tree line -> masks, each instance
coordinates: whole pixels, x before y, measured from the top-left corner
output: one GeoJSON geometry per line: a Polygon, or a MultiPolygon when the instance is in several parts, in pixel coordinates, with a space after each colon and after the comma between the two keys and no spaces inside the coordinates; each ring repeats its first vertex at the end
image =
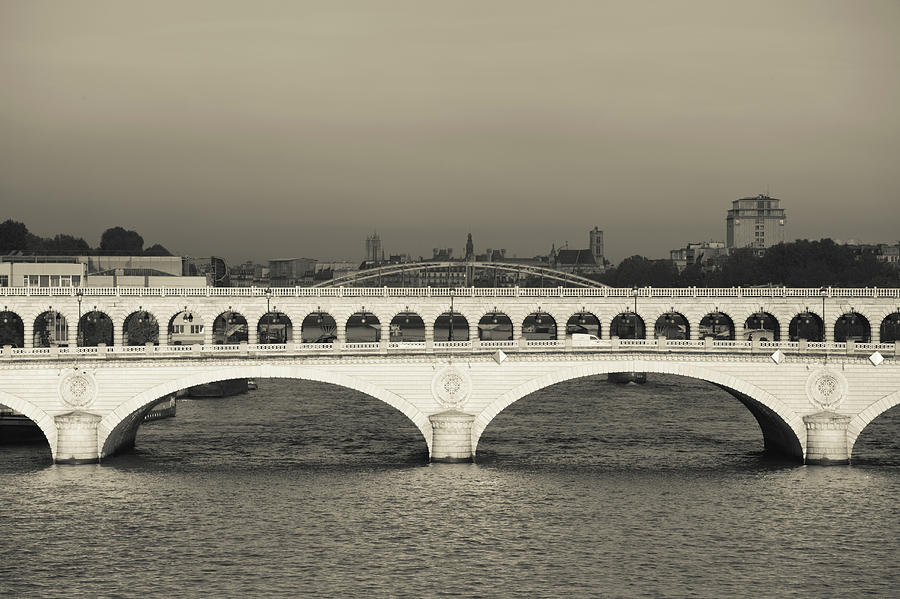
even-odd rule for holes
{"type": "Polygon", "coordinates": [[[752,249],[733,250],[729,255],[709,262],[699,262],[688,266],[680,272],[671,260],[654,260],[637,255],[625,259],[615,267],[593,277],[600,282],[616,287],[646,286],[661,287],[710,287],[759,286],[814,287],[824,286],[847,287],[896,287],[900,281],[900,271],[895,266],[879,261],[873,253],[854,246],[840,245],[829,238],[815,241],[799,240],[770,247],[760,256],[752,249]]]}
{"type": "Polygon", "coordinates": [[[30,232],[24,223],[9,219],[0,224],[0,253],[18,252],[37,255],[127,255],[172,256],[171,252],[158,243],[144,249],[144,238],[138,232],[118,226],[106,229],[102,234],[97,248],[93,248],[82,238],[66,234],[58,234],[52,237],[42,238],[30,232]]]}

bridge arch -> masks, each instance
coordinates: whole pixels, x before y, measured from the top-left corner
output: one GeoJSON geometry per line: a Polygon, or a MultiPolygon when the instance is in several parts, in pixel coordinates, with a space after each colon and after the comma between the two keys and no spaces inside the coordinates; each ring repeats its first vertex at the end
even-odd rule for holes
{"type": "Polygon", "coordinates": [[[800,339],[805,339],[812,342],[820,342],[825,340],[824,323],[821,317],[817,313],[807,310],[796,315],[792,318],[789,324],[789,341],[794,342],[800,339]]]}
{"type": "Polygon", "coordinates": [[[862,432],[872,421],[892,408],[900,404],[900,389],[883,397],[870,405],[854,417],[848,425],[847,430],[848,455],[852,457],[854,445],[862,432]]]}
{"type": "Polygon", "coordinates": [[[77,345],[85,347],[95,347],[102,343],[112,347],[114,339],[114,326],[112,318],[105,312],[96,308],[82,315],[78,323],[77,340],[77,345]]]}
{"type": "Polygon", "coordinates": [[[893,343],[900,340],[900,310],[888,314],[882,319],[880,327],[880,336],[879,338],[881,343],[893,343]]]}
{"type": "Polygon", "coordinates": [[[243,341],[248,341],[248,322],[246,317],[238,311],[229,309],[219,314],[213,321],[213,343],[219,345],[224,344],[226,345],[239,343],[243,341]]]}
{"type": "Polygon", "coordinates": [[[351,343],[364,342],[379,342],[381,339],[381,322],[377,315],[371,312],[365,311],[358,311],[348,317],[345,327],[346,341],[351,343]]]}
{"type": "Polygon", "coordinates": [[[758,339],[762,341],[780,341],[780,324],[777,318],[772,314],[765,311],[759,310],[748,315],[744,320],[743,338],[748,339],[758,339]]]}
{"type": "Polygon", "coordinates": [[[701,318],[699,325],[700,337],[712,337],[715,339],[730,340],[734,340],[736,332],[734,322],[730,315],[718,309],[707,314],[701,318]]]}
{"type": "Polygon", "coordinates": [[[394,315],[390,321],[390,341],[403,342],[401,341],[416,342],[424,342],[426,338],[426,326],[423,317],[408,307],[394,315]]]}
{"type": "Polygon", "coordinates": [[[616,336],[621,339],[645,339],[646,329],[644,319],[634,311],[620,312],[612,319],[608,328],[610,336],[616,336]]]}
{"type": "Polygon", "coordinates": [[[54,418],[38,407],[25,400],[4,391],[0,390],[0,404],[4,405],[26,416],[39,427],[48,443],[50,448],[53,460],[56,456],[57,438],[58,432],[54,418]]]}
{"type": "Polygon", "coordinates": [[[409,402],[396,394],[373,384],[345,375],[318,368],[299,365],[269,365],[234,365],[201,371],[159,384],[132,397],[100,421],[98,428],[98,443],[101,458],[112,455],[120,450],[132,447],[144,414],[159,400],[182,389],[197,385],[237,378],[259,379],[264,378],[283,378],[307,380],[328,383],[362,392],[395,408],[409,418],[421,432],[430,453],[432,445],[432,427],[428,417],[409,402]]]}
{"type": "Polygon", "coordinates": [[[580,364],[560,369],[524,383],[497,398],[476,416],[472,426],[471,439],[473,453],[477,452],[477,446],[480,438],[491,421],[508,406],[540,389],[565,381],[582,377],[637,370],[644,372],[678,375],[707,381],[725,390],[748,408],[759,424],[763,434],[766,449],[775,449],[802,461],[806,451],[806,430],[802,418],[785,404],[767,392],[732,376],[697,366],[668,361],[640,360],[639,366],[636,361],[580,364]]]}
{"type": "Polygon", "coordinates": [[[570,336],[575,333],[584,333],[594,335],[599,338],[601,335],[601,324],[599,319],[594,313],[582,310],[570,316],[566,323],[566,336],[570,336]]]}
{"type": "Polygon", "coordinates": [[[478,332],[480,340],[513,340],[513,326],[512,321],[508,315],[503,312],[496,310],[492,310],[482,315],[478,323],[478,332]]]}
{"type": "Polygon", "coordinates": [[[5,310],[0,313],[0,346],[9,345],[19,348],[24,347],[24,321],[20,315],[13,311],[5,310]]]}
{"type": "Polygon", "coordinates": [[[690,339],[690,323],[687,317],[683,314],[674,310],[669,310],[658,317],[655,322],[654,329],[654,337],[664,336],[668,339],[690,339]]]}
{"type": "Polygon", "coordinates": [[[265,344],[285,344],[293,341],[293,328],[291,318],[286,314],[279,311],[269,311],[262,315],[257,322],[257,335],[258,343],[265,344]]]}
{"type": "Polygon", "coordinates": [[[452,314],[448,311],[438,315],[433,322],[434,341],[469,341],[469,320],[461,313],[454,310],[452,314]]]}
{"type": "Polygon", "coordinates": [[[160,332],[159,323],[156,317],[150,312],[141,309],[131,313],[124,319],[122,327],[123,331],[123,344],[133,346],[144,345],[149,342],[159,346],[159,336],[160,332]]]}
{"type": "Polygon", "coordinates": [[[334,317],[326,311],[318,309],[307,314],[301,321],[301,343],[328,343],[336,339],[337,327],[337,323],[334,317]]]}
{"type": "Polygon", "coordinates": [[[868,343],[871,339],[871,327],[868,318],[856,311],[851,311],[845,313],[838,317],[834,324],[834,341],[839,343],[851,340],[864,343],[868,343]]]}
{"type": "Polygon", "coordinates": [[[169,318],[167,326],[168,345],[179,345],[204,344],[204,334],[205,320],[199,311],[185,307],[184,309],[177,312],[169,318]]]}
{"type": "Polygon", "coordinates": [[[41,313],[35,318],[33,328],[33,339],[34,347],[50,347],[56,345],[68,345],[68,320],[64,314],[51,308],[41,313]]]}
{"type": "Polygon", "coordinates": [[[523,319],[522,326],[522,336],[527,339],[557,339],[557,324],[556,320],[552,315],[545,311],[538,310],[529,314],[523,319]]]}

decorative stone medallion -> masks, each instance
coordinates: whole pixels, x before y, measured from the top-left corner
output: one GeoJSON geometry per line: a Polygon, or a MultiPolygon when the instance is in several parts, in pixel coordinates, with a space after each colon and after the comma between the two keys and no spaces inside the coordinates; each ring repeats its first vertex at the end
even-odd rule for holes
{"type": "Polygon", "coordinates": [[[451,364],[436,373],[432,382],[432,393],[436,400],[443,406],[449,408],[457,408],[463,405],[471,392],[472,384],[471,379],[468,374],[458,369],[451,364]]]}
{"type": "Polygon", "coordinates": [[[806,391],[810,402],[815,406],[823,410],[833,410],[840,405],[847,391],[847,380],[838,372],[826,369],[819,369],[811,374],[807,380],[806,391]]]}
{"type": "Polygon", "coordinates": [[[97,394],[97,384],[93,375],[86,371],[80,370],[75,370],[69,372],[62,377],[59,386],[59,395],[62,402],[66,405],[73,408],[85,408],[92,404],[97,394]]]}

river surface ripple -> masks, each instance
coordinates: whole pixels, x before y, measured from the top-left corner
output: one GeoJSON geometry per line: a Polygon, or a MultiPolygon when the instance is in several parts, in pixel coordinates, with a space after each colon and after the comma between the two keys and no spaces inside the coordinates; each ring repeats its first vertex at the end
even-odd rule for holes
{"type": "Polygon", "coordinates": [[[257,392],[221,400],[181,400],[176,418],[143,425],[135,452],[105,460],[101,466],[51,466],[46,446],[0,447],[0,595],[7,597],[824,597],[898,597],[898,497],[900,493],[900,413],[895,409],[875,421],[860,437],[851,467],[806,467],[764,460],[759,426],[739,403],[713,386],[680,377],[652,376],[647,385],[611,385],[595,377],[568,382],[540,391],[509,407],[485,430],[475,465],[425,465],[426,449],[417,428],[390,407],[350,390],[302,381],[260,380],[257,392]]]}

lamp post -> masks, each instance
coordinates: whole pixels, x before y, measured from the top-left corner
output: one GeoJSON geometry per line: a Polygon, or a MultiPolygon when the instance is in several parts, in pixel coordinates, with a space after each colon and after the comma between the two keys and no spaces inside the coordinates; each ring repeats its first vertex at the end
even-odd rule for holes
{"type": "Polygon", "coordinates": [[[454,292],[452,288],[450,291],[450,297],[451,301],[450,308],[450,316],[448,337],[448,341],[453,341],[453,332],[454,310],[454,292]]]}
{"type": "Polygon", "coordinates": [[[267,303],[267,310],[265,318],[265,338],[264,343],[269,343],[270,339],[270,326],[272,317],[271,316],[271,303],[272,293],[271,288],[265,288],[265,295],[267,303]]]}
{"type": "Polygon", "coordinates": [[[75,292],[78,304],[78,317],[76,333],[76,346],[82,346],[84,341],[83,333],[81,325],[81,309],[83,298],[83,290],[79,287],[75,292]]]}
{"type": "Polygon", "coordinates": [[[822,338],[824,346],[824,358],[823,363],[827,363],[828,346],[827,337],[826,302],[827,288],[823,286],[820,290],[820,295],[822,299],[822,338]]]}

